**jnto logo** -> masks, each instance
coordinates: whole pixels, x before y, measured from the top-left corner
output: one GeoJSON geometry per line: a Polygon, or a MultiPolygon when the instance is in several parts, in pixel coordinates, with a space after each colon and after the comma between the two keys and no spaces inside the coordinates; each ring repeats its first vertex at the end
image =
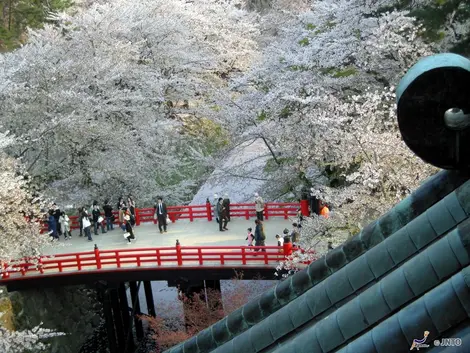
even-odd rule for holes
{"type": "Polygon", "coordinates": [[[428,348],[429,346],[430,345],[426,344],[425,343],[430,332],[428,331],[424,331],[424,337],[421,339],[413,339],[413,342],[411,348],[409,349],[414,351],[415,347],[418,352],[420,348],[428,348]]]}

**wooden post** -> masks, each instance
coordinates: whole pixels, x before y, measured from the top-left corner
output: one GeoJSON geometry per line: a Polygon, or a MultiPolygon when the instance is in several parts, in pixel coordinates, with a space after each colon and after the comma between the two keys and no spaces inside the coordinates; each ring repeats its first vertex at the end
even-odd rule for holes
{"type": "Polygon", "coordinates": [[[182,266],[183,264],[182,258],[181,247],[179,240],[176,240],[176,253],[178,266],[182,266]]]}
{"type": "Polygon", "coordinates": [[[309,201],[307,200],[301,200],[300,202],[300,206],[302,215],[308,217],[309,215],[309,201]]]}
{"type": "Polygon", "coordinates": [[[108,288],[107,290],[109,294],[109,298],[111,302],[111,308],[113,316],[116,335],[117,339],[118,347],[119,352],[125,352],[126,340],[127,336],[126,335],[125,328],[122,316],[119,299],[118,290],[117,288],[108,288]]]}
{"type": "Polygon", "coordinates": [[[127,353],[134,352],[134,339],[132,331],[131,319],[129,309],[129,304],[127,298],[125,283],[120,282],[118,289],[118,293],[121,312],[123,322],[124,330],[126,335],[125,340],[125,347],[124,352],[127,353]]]}
{"type": "Polygon", "coordinates": [[[107,290],[102,288],[103,294],[103,311],[105,319],[106,324],[107,333],[109,348],[111,353],[119,353],[113,317],[111,299],[107,290]]]}
{"type": "Polygon", "coordinates": [[[140,303],[139,301],[138,292],[140,288],[140,281],[138,286],[137,283],[133,281],[129,283],[134,317],[134,322],[136,331],[136,335],[138,339],[140,339],[144,337],[143,323],[142,322],[137,316],[137,315],[141,315],[140,303]]]}
{"type": "Polygon", "coordinates": [[[208,221],[212,221],[213,217],[212,219],[212,207],[209,200],[207,200],[206,203],[206,209],[208,221]]]}
{"type": "Polygon", "coordinates": [[[94,245],[94,250],[96,263],[97,269],[101,269],[101,265],[100,254],[99,250],[97,246],[97,244],[94,245]]]}
{"type": "Polygon", "coordinates": [[[152,290],[151,283],[150,281],[144,281],[144,288],[147,306],[148,315],[153,316],[151,317],[156,317],[156,312],[154,302],[153,294],[152,290]]]}
{"type": "Polygon", "coordinates": [[[266,202],[264,206],[264,211],[265,219],[268,220],[269,218],[268,205],[266,202]]]}

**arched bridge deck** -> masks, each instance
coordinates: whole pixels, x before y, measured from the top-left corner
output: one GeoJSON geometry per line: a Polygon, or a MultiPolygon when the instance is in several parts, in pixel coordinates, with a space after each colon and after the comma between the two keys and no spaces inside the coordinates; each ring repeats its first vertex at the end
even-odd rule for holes
{"type": "Polygon", "coordinates": [[[246,235],[248,226],[254,228],[254,218],[249,220],[232,217],[228,231],[220,232],[216,221],[182,219],[168,225],[168,232],[161,235],[156,224],[148,223],[135,227],[136,240],[129,245],[123,236],[123,231],[117,227],[108,233],[93,236],[93,242],[87,241],[86,237],[79,237],[77,230],[73,231],[72,239],[67,241],[62,240],[55,246],[45,249],[44,254],[40,261],[29,262],[24,260],[11,262],[1,273],[0,285],[7,285],[10,290],[42,286],[76,284],[105,280],[109,281],[136,280],[170,280],[177,277],[188,277],[194,279],[229,279],[235,277],[235,271],[242,271],[246,279],[260,277],[267,279],[274,278],[275,267],[284,257],[281,248],[277,247],[276,234],[282,234],[283,229],[291,226],[291,221],[283,216],[270,219],[264,222],[265,232],[267,237],[265,251],[256,252],[246,246],[246,235]],[[181,246],[175,246],[178,239],[181,246]]]}

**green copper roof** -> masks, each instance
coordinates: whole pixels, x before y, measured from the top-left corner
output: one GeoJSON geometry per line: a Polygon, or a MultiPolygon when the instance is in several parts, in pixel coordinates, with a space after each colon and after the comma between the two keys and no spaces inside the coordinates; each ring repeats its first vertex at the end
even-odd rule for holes
{"type": "MultiPolygon", "coordinates": [[[[430,178],[412,194],[379,219],[366,227],[362,232],[311,265],[307,268],[284,281],[189,340],[167,351],[173,353],[234,352],[250,352],[271,351],[280,344],[279,348],[287,347],[291,339],[299,339],[324,320],[326,315],[330,315],[365,288],[381,282],[382,278],[393,271],[404,262],[421,252],[425,247],[450,231],[467,218],[470,213],[470,182],[463,184],[468,178],[456,172],[443,171],[430,178]]],[[[338,339],[344,337],[334,345],[344,344],[346,337],[338,335],[338,339]]],[[[282,352],[303,352],[295,349],[282,352]]]]}

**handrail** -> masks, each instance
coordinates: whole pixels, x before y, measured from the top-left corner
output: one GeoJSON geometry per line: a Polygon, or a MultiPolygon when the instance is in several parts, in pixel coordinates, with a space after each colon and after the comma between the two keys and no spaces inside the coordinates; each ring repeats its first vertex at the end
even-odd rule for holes
{"type": "Polygon", "coordinates": [[[3,279],[19,278],[29,275],[40,276],[66,272],[80,273],[85,271],[94,270],[112,271],[125,267],[132,267],[136,268],[149,267],[160,269],[177,266],[198,267],[205,265],[219,266],[224,265],[238,266],[263,265],[274,265],[283,260],[297,249],[292,247],[291,243],[285,243],[283,247],[271,246],[181,246],[178,241],[176,247],[170,247],[127,249],[99,250],[96,244],[93,251],[62,254],[32,258],[26,258],[8,263],[4,263],[0,270],[0,285],[3,279]]]}
{"type": "MultiPolygon", "coordinates": [[[[213,206],[210,204],[202,205],[172,206],[167,206],[168,215],[172,223],[182,219],[188,219],[192,222],[196,219],[207,219],[209,222],[213,220],[213,206]]],[[[279,202],[265,203],[264,214],[265,219],[272,217],[282,217],[286,219],[297,215],[298,208],[301,208],[304,215],[308,212],[308,200],[303,200],[300,202],[279,202]]],[[[256,217],[255,203],[236,203],[230,205],[230,218],[242,217],[248,220],[256,217]]],[[[154,217],[154,208],[135,208],[136,218],[136,225],[138,226],[143,223],[152,223],[157,224],[157,220],[154,217]]],[[[78,216],[69,216],[71,229],[79,229],[79,225],[78,216]]],[[[114,224],[119,226],[119,211],[112,211],[115,218],[114,224]]],[[[42,232],[47,232],[47,220],[43,225],[42,232]]]]}

